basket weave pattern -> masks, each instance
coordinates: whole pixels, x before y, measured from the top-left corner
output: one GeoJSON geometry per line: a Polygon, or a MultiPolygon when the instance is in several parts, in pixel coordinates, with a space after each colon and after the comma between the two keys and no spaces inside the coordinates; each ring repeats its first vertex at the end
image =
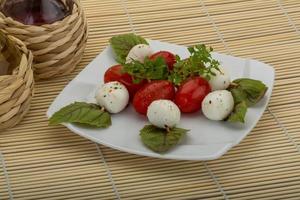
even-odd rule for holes
{"type": "Polygon", "coordinates": [[[72,13],[61,21],[50,24],[38,26],[25,25],[8,17],[7,17],[0,13],[0,27],[5,32],[18,38],[26,44],[28,49],[32,51],[34,57],[33,66],[36,79],[45,79],[68,74],[73,71],[81,59],[85,48],[87,37],[87,22],[82,8],[78,0],[74,0],[74,4],[72,13]]]}
{"type": "Polygon", "coordinates": [[[33,90],[34,82],[32,66],[33,57],[32,54],[20,40],[11,36],[8,36],[8,39],[12,41],[15,44],[17,49],[21,52],[21,57],[19,65],[14,69],[11,75],[0,76],[0,130],[6,129],[15,125],[22,119],[29,109],[31,100],[33,95],[33,90]]]}

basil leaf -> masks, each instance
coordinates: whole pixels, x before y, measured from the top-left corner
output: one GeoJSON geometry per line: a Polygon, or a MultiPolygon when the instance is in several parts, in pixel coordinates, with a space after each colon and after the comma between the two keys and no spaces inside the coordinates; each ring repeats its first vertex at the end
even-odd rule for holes
{"type": "Polygon", "coordinates": [[[240,78],[242,79],[237,79],[232,82],[236,84],[237,84],[236,88],[242,90],[244,94],[245,97],[246,95],[246,99],[245,99],[248,106],[252,106],[259,102],[263,97],[267,90],[268,89],[265,84],[258,80],[251,79],[247,78],[240,78]]]}
{"type": "Polygon", "coordinates": [[[173,128],[168,132],[164,129],[159,128],[152,125],[146,125],[141,131],[140,129],[140,134],[142,142],[149,148],[155,152],[162,153],[167,151],[178,144],[180,141],[186,134],[189,130],[184,129],[180,128],[173,128]]]}
{"type": "Polygon", "coordinates": [[[240,122],[244,123],[245,121],[245,117],[247,110],[247,105],[245,101],[243,101],[235,105],[233,112],[230,114],[227,120],[227,121],[232,122],[240,122]]]}
{"type": "Polygon", "coordinates": [[[239,88],[232,88],[228,90],[231,92],[231,93],[234,99],[234,103],[236,104],[240,103],[244,101],[246,102],[247,100],[247,94],[245,94],[243,90],[239,88]]]}
{"type": "Polygon", "coordinates": [[[229,88],[229,90],[231,93],[234,99],[234,109],[231,114],[227,117],[226,121],[233,122],[240,122],[244,123],[245,122],[245,118],[248,106],[247,105],[247,94],[240,88],[229,88]]]}
{"type": "Polygon", "coordinates": [[[82,102],[76,102],[64,107],[52,115],[50,119],[49,120],[49,125],[56,125],[62,123],[76,123],[86,125],[93,127],[104,128],[109,127],[111,124],[111,119],[110,114],[100,109],[99,105],[82,102]]]}
{"type": "Polygon", "coordinates": [[[130,50],[135,46],[139,44],[148,44],[146,40],[143,38],[132,33],[128,33],[130,34],[124,34],[112,37],[109,41],[113,50],[116,55],[116,61],[122,64],[124,64],[126,60],[126,58],[130,50]]]}

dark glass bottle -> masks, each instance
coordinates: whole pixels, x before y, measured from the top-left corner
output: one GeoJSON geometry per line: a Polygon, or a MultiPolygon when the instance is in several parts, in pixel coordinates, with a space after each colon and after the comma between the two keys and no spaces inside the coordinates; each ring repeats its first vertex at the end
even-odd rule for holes
{"type": "Polygon", "coordinates": [[[73,4],[72,0],[64,0],[66,1],[58,0],[5,0],[1,5],[1,10],[3,14],[16,20],[24,24],[29,25],[37,25],[50,24],[61,20],[71,13],[73,4]]]}

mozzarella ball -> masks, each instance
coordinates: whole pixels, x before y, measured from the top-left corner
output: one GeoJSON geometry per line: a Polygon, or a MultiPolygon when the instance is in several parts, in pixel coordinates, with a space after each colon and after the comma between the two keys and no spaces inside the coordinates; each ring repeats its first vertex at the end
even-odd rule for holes
{"type": "Polygon", "coordinates": [[[202,103],[202,111],[203,113],[208,119],[213,120],[224,120],[232,111],[234,107],[234,100],[232,95],[230,91],[224,90],[218,90],[210,93],[205,97],[202,103]]]}
{"type": "Polygon", "coordinates": [[[155,126],[159,127],[160,128],[171,128],[175,126],[179,123],[180,119],[180,111],[176,104],[169,100],[157,100],[152,102],[148,108],[147,113],[148,120],[155,126]]]}
{"type": "Polygon", "coordinates": [[[135,46],[129,51],[129,52],[126,58],[126,63],[129,63],[133,61],[131,60],[137,60],[141,62],[142,63],[144,63],[144,59],[148,56],[149,58],[153,53],[153,52],[149,45],[145,44],[139,44],[135,46]]]}
{"type": "Polygon", "coordinates": [[[96,91],[96,95],[95,97],[98,104],[103,107],[110,113],[117,113],[122,111],[127,105],[129,101],[129,95],[128,91],[124,85],[116,81],[112,82],[109,82],[105,84],[96,91]]]}
{"type": "Polygon", "coordinates": [[[211,76],[209,82],[209,83],[211,87],[212,91],[219,90],[224,90],[228,88],[231,82],[229,74],[223,68],[219,67],[219,70],[213,69],[211,70],[217,75],[215,76],[211,76]]]}

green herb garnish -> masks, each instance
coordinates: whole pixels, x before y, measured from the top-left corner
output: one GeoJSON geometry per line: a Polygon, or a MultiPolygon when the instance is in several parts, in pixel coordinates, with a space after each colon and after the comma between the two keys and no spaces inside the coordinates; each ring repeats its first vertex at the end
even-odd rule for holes
{"type": "Polygon", "coordinates": [[[234,109],[227,119],[227,121],[232,122],[240,122],[244,123],[244,119],[247,111],[247,108],[252,106],[254,105],[262,99],[268,88],[267,88],[265,84],[258,80],[251,79],[247,78],[240,78],[242,79],[237,79],[233,81],[228,89],[231,93],[234,99],[234,109]]]}
{"type": "Polygon", "coordinates": [[[178,144],[183,137],[185,136],[188,131],[189,130],[178,128],[173,128],[168,131],[166,129],[162,129],[152,125],[146,125],[141,131],[140,129],[140,134],[142,142],[149,148],[154,151],[159,153],[163,153],[167,151],[178,144]]]}
{"type": "Polygon", "coordinates": [[[229,116],[227,120],[227,121],[232,122],[239,122],[243,123],[245,122],[245,118],[247,110],[247,105],[245,101],[242,101],[242,102],[235,104],[234,110],[233,111],[229,116]]]}
{"type": "Polygon", "coordinates": [[[52,115],[50,119],[49,120],[49,125],[56,125],[62,123],[76,123],[86,125],[93,127],[104,128],[109,127],[111,124],[111,119],[110,114],[106,112],[97,105],[83,102],[76,102],[64,107],[52,115]]]}
{"type": "Polygon", "coordinates": [[[233,81],[232,87],[241,91],[239,92],[244,94],[242,96],[244,97],[247,104],[247,106],[252,106],[254,105],[262,99],[268,88],[267,88],[265,84],[258,80],[251,79],[247,78],[240,78],[242,79],[237,79],[233,81]]]}
{"type": "Polygon", "coordinates": [[[215,76],[216,74],[212,71],[215,71],[212,69],[219,70],[219,67],[220,63],[216,60],[212,58],[211,53],[213,51],[212,47],[208,48],[203,44],[199,44],[192,47],[189,47],[188,49],[191,55],[189,58],[181,60],[179,56],[176,56],[176,61],[178,61],[174,64],[174,68],[169,77],[169,80],[175,84],[175,85],[179,85],[188,78],[194,76],[200,76],[205,78],[209,80],[211,76],[215,76]]]}
{"type": "Polygon", "coordinates": [[[126,58],[130,50],[135,46],[139,44],[148,44],[146,40],[143,38],[132,33],[128,33],[130,34],[124,34],[115,36],[111,38],[109,42],[110,42],[112,49],[113,49],[116,56],[116,61],[122,64],[126,62],[126,58]]]}
{"type": "Polygon", "coordinates": [[[132,75],[134,83],[139,83],[140,81],[145,79],[150,80],[164,80],[168,78],[168,68],[163,58],[159,57],[155,60],[150,60],[147,56],[144,61],[144,63],[139,62],[141,61],[134,60],[130,63],[124,65],[123,71],[131,75],[132,75]]]}

